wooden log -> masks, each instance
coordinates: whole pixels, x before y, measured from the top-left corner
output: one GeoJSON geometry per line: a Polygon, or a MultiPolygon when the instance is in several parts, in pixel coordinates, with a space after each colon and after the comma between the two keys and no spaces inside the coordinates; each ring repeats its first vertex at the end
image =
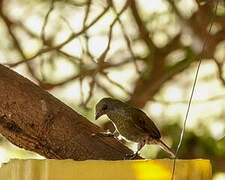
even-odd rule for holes
{"type": "Polygon", "coordinates": [[[95,159],[116,160],[123,159],[126,155],[133,152],[114,138],[108,137],[92,136],[92,133],[97,133],[103,130],[85,118],[47,92],[43,90],[32,82],[4,66],[0,65],[0,133],[3,135],[14,144],[25,149],[39,153],[47,158],[60,159],[71,159],[78,160],[95,159]]]}

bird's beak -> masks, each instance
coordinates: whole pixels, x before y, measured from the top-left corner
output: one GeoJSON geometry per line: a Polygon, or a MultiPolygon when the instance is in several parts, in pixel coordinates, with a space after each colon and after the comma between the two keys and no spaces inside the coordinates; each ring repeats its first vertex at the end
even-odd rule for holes
{"type": "Polygon", "coordinates": [[[102,115],[99,113],[100,112],[96,113],[95,117],[95,121],[96,120],[102,115]]]}

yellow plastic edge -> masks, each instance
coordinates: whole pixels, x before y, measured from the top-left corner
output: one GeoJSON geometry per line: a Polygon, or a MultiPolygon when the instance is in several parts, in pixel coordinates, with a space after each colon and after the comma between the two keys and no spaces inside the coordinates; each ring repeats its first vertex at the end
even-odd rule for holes
{"type": "MultiPolygon", "coordinates": [[[[75,180],[143,180],[170,180],[172,170],[173,160],[169,159],[141,160],[131,160],[115,161],[93,160],[82,161],[66,160],[55,160],[51,159],[41,160],[19,160],[15,159],[4,165],[0,168],[0,180],[75,180]]],[[[209,160],[201,159],[196,159],[192,160],[176,160],[176,164],[174,180],[211,180],[212,176],[212,172],[211,165],[209,160]]]]}

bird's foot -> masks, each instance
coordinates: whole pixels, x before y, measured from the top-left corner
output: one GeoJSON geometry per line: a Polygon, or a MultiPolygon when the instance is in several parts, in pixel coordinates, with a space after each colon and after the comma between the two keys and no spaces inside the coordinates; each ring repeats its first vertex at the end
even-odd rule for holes
{"type": "Polygon", "coordinates": [[[106,132],[92,133],[92,136],[98,136],[96,135],[100,136],[109,137],[114,137],[114,134],[112,133],[108,130],[106,132]]]}
{"type": "Polygon", "coordinates": [[[133,153],[135,154],[126,154],[125,159],[128,160],[126,159],[130,160],[133,160],[137,158],[139,154],[137,153],[133,153]]]}
{"type": "Polygon", "coordinates": [[[176,154],[175,156],[174,154],[170,156],[171,159],[175,159],[176,158],[176,154]]]}

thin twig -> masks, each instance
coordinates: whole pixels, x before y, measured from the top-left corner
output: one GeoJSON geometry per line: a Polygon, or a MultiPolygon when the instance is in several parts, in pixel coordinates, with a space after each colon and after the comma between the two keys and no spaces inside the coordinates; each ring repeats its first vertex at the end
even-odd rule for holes
{"type": "MultiPolygon", "coordinates": [[[[121,27],[122,32],[124,37],[129,51],[132,57],[136,70],[138,73],[139,74],[141,73],[138,67],[135,57],[135,55],[132,49],[130,40],[125,30],[125,28],[122,21],[121,20],[119,16],[118,19],[118,21],[121,27]]],[[[114,5],[113,4],[113,9],[114,11],[117,15],[118,16],[118,14],[114,5]]]]}
{"type": "MultiPolygon", "coordinates": [[[[83,76],[80,76],[79,81],[80,89],[81,99],[81,103],[83,106],[84,102],[84,98],[83,85],[83,76]]],[[[81,60],[80,59],[79,66],[80,72],[82,69],[83,65],[83,61],[81,60]]],[[[82,50],[82,55],[83,53],[83,48],[82,50]]]]}
{"type": "Polygon", "coordinates": [[[87,5],[85,15],[83,22],[83,28],[85,28],[86,24],[90,11],[91,4],[92,0],[87,0],[87,5]]]}
{"type": "Polygon", "coordinates": [[[140,74],[141,74],[141,72],[138,67],[137,61],[136,60],[135,55],[132,49],[130,40],[128,36],[125,31],[124,27],[121,21],[120,20],[120,24],[122,27],[122,31],[127,44],[128,48],[133,60],[136,70],[137,73],[140,74]]]}
{"type": "Polygon", "coordinates": [[[89,83],[90,91],[89,89],[89,94],[87,98],[84,103],[84,106],[87,107],[87,105],[91,98],[93,94],[95,82],[95,76],[91,79],[93,80],[89,83]]]}
{"type": "Polygon", "coordinates": [[[44,71],[44,67],[45,61],[44,57],[41,57],[40,64],[40,68],[41,78],[44,83],[46,81],[46,77],[44,71]]]}
{"type": "Polygon", "coordinates": [[[108,88],[104,87],[101,83],[100,84],[96,78],[96,83],[97,87],[99,87],[102,91],[103,89],[103,93],[104,91],[108,96],[113,97],[115,97],[115,95],[110,92],[108,88]]]}
{"type": "MultiPolygon", "coordinates": [[[[20,55],[23,59],[26,59],[26,55],[25,55],[21,45],[12,28],[14,23],[5,15],[3,10],[2,7],[3,7],[2,4],[1,4],[0,5],[1,9],[0,10],[0,16],[3,20],[5,23],[7,27],[7,29],[11,37],[13,42],[13,46],[16,48],[20,55]]],[[[34,71],[28,62],[27,64],[26,62],[27,69],[28,67],[29,72],[33,78],[39,82],[40,81],[36,75],[34,71]]],[[[0,3],[3,3],[1,1],[0,1],[0,3]]]]}
{"type": "Polygon", "coordinates": [[[72,63],[78,65],[78,64],[81,60],[82,59],[74,55],[72,55],[68,53],[61,50],[57,50],[58,53],[61,54],[71,60],[72,60],[72,63]]]}
{"type": "Polygon", "coordinates": [[[50,7],[44,19],[44,21],[41,32],[41,38],[44,43],[45,43],[46,39],[45,38],[45,29],[48,22],[49,17],[51,13],[54,9],[54,0],[52,0],[50,6],[50,7]]]}
{"type": "Polygon", "coordinates": [[[120,16],[127,8],[129,4],[129,0],[127,0],[127,1],[124,6],[118,14],[117,16],[113,21],[110,26],[108,37],[109,38],[107,46],[105,50],[102,54],[98,59],[98,63],[100,68],[100,71],[102,71],[101,68],[106,56],[107,56],[107,54],[110,49],[111,42],[112,38],[112,35],[113,27],[118,20],[120,16]]]}
{"type": "Polygon", "coordinates": [[[104,76],[109,82],[117,87],[126,93],[126,94],[130,95],[132,94],[121,85],[115,81],[114,81],[109,77],[107,73],[103,72],[102,73],[104,76]]]}
{"type": "Polygon", "coordinates": [[[50,47],[39,50],[39,52],[33,56],[29,58],[25,59],[22,60],[16,63],[10,63],[12,64],[7,63],[4,65],[7,65],[11,67],[15,67],[23,63],[34,60],[34,59],[40,55],[47,53],[51,51],[61,49],[63,47],[75,38],[81,35],[82,34],[95,24],[109,9],[111,7],[107,6],[100,15],[95,18],[90,24],[77,33],[73,34],[70,35],[67,40],[66,40],[60,44],[56,46],[52,47],[50,47]]]}
{"type": "Polygon", "coordinates": [[[140,36],[146,44],[150,50],[156,49],[156,47],[149,36],[149,32],[141,18],[138,12],[137,3],[137,1],[133,1],[131,0],[130,3],[131,10],[139,30],[140,34],[140,36]]]}
{"type": "Polygon", "coordinates": [[[80,77],[79,80],[80,93],[81,97],[81,103],[83,106],[84,102],[84,98],[83,87],[83,77],[80,77]]]}
{"type": "Polygon", "coordinates": [[[58,86],[62,86],[68,83],[70,83],[70,82],[80,78],[81,77],[86,77],[94,75],[92,74],[96,72],[96,69],[91,69],[89,70],[84,70],[79,73],[74,75],[70,77],[65,80],[64,80],[61,82],[56,83],[52,84],[51,83],[51,88],[57,87],[58,86]]]}
{"type": "Polygon", "coordinates": [[[61,16],[61,18],[65,23],[72,33],[74,33],[74,31],[72,27],[69,22],[65,17],[61,16]]]}
{"type": "Polygon", "coordinates": [[[223,76],[223,69],[224,61],[222,62],[217,61],[219,60],[214,59],[215,64],[216,63],[218,71],[218,77],[222,84],[225,86],[225,80],[223,76]]]}

